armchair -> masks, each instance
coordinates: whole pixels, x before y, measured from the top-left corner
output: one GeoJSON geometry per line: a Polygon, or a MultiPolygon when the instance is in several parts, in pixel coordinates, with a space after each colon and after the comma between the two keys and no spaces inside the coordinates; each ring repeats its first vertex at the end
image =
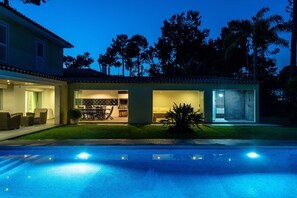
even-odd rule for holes
{"type": "Polygon", "coordinates": [[[22,114],[20,113],[15,114],[11,114],[7,112],[0,112],[0,130],[6,130],[19,129],[20,127],[21,118],[22,114]]]}
{"type": "Polygon", "coordinates": [[[46,124],[47,120],[47,111],[49,111],[45,108],[36,108],[34,111],[34,113],[28,112],[27,111],[26,116],[34,116],[34,124],[46,124]]]}

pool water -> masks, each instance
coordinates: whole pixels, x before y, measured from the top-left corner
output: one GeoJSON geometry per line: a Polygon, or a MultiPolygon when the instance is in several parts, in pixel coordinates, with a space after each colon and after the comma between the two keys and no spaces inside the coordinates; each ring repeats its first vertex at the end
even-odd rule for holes
{"type": "Polygon", "coordinates": [[[230,147],[190,146],[99,146],[95,147],[0,147],[0,197],[39,197],[98,197],[102,198],[113,197],[143,198],[152,197],[229,197],[297,197],[297,147],[230,147]]]}

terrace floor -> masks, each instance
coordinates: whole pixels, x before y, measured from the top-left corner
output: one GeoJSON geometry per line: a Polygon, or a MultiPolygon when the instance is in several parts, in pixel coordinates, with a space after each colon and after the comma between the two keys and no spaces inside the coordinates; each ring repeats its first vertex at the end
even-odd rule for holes
{"type": "Polygon", "coordinates": [[[39,124],[31,126],[27,126],[23,127],[21,126],[19,129],[11,130],[0,131],[0,141],[1,141],[13,138],[24,135],[40,131],[51,128],[58,126],[54,124],[54,120],[52,119],[49,120],[48,119],[46,124],[39,124]]]}

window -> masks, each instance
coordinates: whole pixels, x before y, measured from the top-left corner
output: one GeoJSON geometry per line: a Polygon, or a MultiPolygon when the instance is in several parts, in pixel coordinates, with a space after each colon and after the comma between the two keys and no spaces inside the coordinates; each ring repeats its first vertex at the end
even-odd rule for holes
{"type": "Polygon", "coordinates": [[[41,93],[39,92],[30,91],[26,91],[25,93],[26,97],[25,96],[26,101],[25,99],[26,105],[26,112],[35,112],[33,111],[41,105],[39,105],[40,103],[41,93]]]}
{"type": "Polygon", "coordinates": [[[128,105],[129,101],[128,90],[79,90],[74,92],[74,107],[80,110],[83,114],[82,119],[84,121],[92,121],[101,122],[101,121],[105,122],[109,121],[116,122],[124,122],[122,123],[128,122],[128,115],[129,107],[128,105]]]}
{"type": "Polygon", "coordinates": [[[7,52],[8,50],[7,51],[8,39],[8,32],[7,34],[8,29],[8,25],[4,23],[0,22],[0,62],[2,62],[6,63],[7,61],[7,52]]]}
{"type": "Polygon", "coordinates": [[[41,40],[37,39],[36,40],[35,44],[36,58],[36,69],[39,71],[44,71],[45,69],[45,42],[41,40]]]}
{"type": "Polygon", "coordinates": [[[255,111],[254,113],[255,105],[255,95],[254,90],[230,90],[226,89],[224,90],[214,90],[213,93],[213,121],[216,122],[254,122],[255,120],[255,111]]]}

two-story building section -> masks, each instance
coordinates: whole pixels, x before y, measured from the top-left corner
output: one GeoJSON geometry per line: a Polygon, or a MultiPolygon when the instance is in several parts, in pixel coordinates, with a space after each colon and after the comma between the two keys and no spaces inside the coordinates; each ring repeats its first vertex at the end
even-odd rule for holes
{"type": "Polygon", "coordinates": [[[47,108],[48,112],[47,119],[54,119],[55,124],[66,123],[67,101],[67,82],[60,77],[63,75],[63,49],[74,47],[70,43],[66,41],[47,29],[28,18],[9,6],[0,3],[0,110],[12,113],[20,112],[24,114],[27,112],[32,112],[37,108],[47,108]]]}

